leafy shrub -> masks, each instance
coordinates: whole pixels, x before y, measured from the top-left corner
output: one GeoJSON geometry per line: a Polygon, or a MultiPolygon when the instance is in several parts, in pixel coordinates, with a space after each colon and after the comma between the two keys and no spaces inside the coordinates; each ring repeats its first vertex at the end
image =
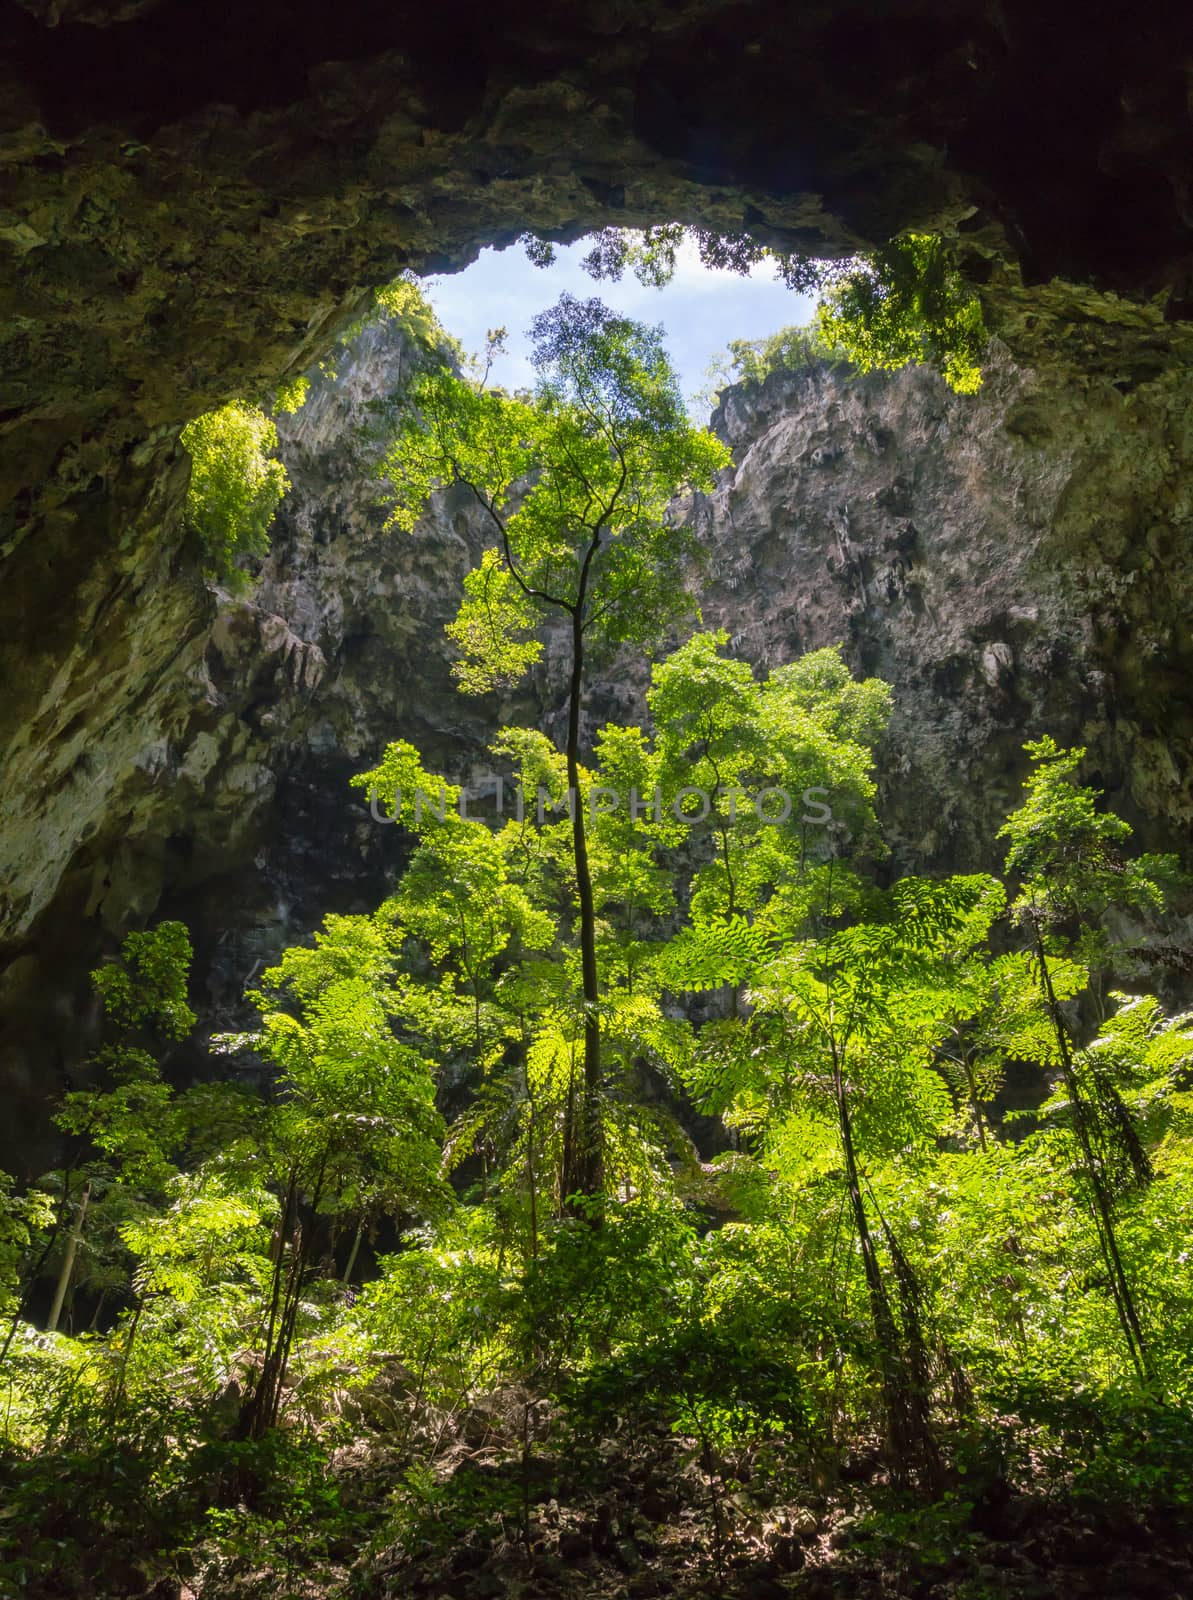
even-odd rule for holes
{"type": "Polygon", "coordinates": [[[298,376],[279,385],[274,394],[273,411],[277,414],[294,414],[304,405],[310,389],[310,380],[305,376],[298,376]]]}
{"type": "Polygon", "coordinates": [[[187,521],[201,542],[208,574],[233,586],[244,582],[238,566],[246,558],[263,556],[268,550],[268,527],[290,483],[283,464],[269,455],[279,444],[275,424],[257,407],[242,401],[235,401],[195,419],[182,431],[182,441],[191,456],[192,470],[186,505],[187,521]]]}
{"type": "Polygon", "coordinates": [[[737,379],[762,383],[772,373],[779,370],[796,371],[813,367],[823,362],[841,361],[841,349],[827,340],[815,325],[784,327],[774,334],[753,340],[740,339],[731,341],[727,350],[737,379]]]}
{"type": "Polygon", "coordinates": [[[785,326],[772,335],[757,338],[731,340],[726,350],[714,357],[705,371],[706,384],[693,398],[693,403],[711,411],[719,402],[719,392],[729,385],[745,382],[761,385],[776,371],[796,372],[810,370],[823,363],[839,363],[845,358],[841,349],[829,343],[814,324],[785,326]]]}
{"type": "Polygon", "coordinates": [[[192,952],[186,925],[176,921],[163,921],[151,930],[130,932],[122,943],[121,958],[96,969],[90,976],[107,1015],[119,1026],[128,1029],[152,1022],[169,1039],[183,1039],[195,1024],[196,1017],[187,1004],[187,984],[192,952]]]}
{"type": "Polygon", "coordinates": [[[829,288],[817,313],[816,329],[820,339],[843,354],[860,371],[895,370],[911,363],[936,365],[953,391],[967,394],[976,392],[982,381],[980,362],[988,339],[978,301],[957,273],[948,245],[939,236],[912,234],[897,239],[857,263],[853,270],[829,288]]]}
{"type": "Polygon", "coordinates": [[[1130,1382],[1097,1387],[1084,1383],[1083,1374],[1044,1366],[1022,1369],[991,1390],[990,1397],[1001,1414],[1006,1455],[1025,1480],[1047,1484],[1052,1479],[1099,1504],[1141,1511],[1160,1509],[1186,1517],[1193,1515],[1193,1410],[1186,1401],[1142,1392],[1130,1382]]]}

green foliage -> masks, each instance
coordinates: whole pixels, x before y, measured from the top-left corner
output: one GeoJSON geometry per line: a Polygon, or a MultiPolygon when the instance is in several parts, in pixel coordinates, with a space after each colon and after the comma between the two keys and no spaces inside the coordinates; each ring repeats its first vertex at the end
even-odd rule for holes
{"type": "Polygon", "coordinates": [[[60,1129],[86,1140],[115,1166],[126,1182],[151,1188],[162,1183],[173,1170],[170,1157],[187,1141],[189,1126],[185,1101],[177,1101],[162,1077],[152,1046],[155,1040],[176,1041],[187,1037],[197,1021],[186,1000],[192,949],[184,924],[164,921],[152,930],[127,934],[118,959],[93,971],[92,982],[118,1038],[101,1049],[95,1060],[101,1076],[95,1086],[67,1092],[54,1119],[60,1129]]]}
{"type": "Polygon", "coordinates": [[[604,1023],[598,953],[597,901],[583,805],[579,734],[586,684],[586,663],[593,650],[653,643],[694,607],[687,583],[700,551],[694,530],[668,515],[669,502],[680,489],[708,487],[729,456],[717,439],[689,424],[659,330],[616,316],[597,300],[581,303],[566,295],[532,324],[536,386],[532,397],[515,400],[443,371],[425,373],[414,383],[381,472],[394,498],[392,525],[411,530],[432,491],[451,487],[465,492],[481,511],[496,540],[465,584],[464,600],[449,633],[462,652],[456,676],[473,693],[518,681],[540,654],[535,628],[554,613],[563,618],[571,647],[564,760],[570,804],[570,872],[578,923],[583,1042],[582,1082],[572,1085],[574,1039],[552,1026],[548,1060],[568,1061],[560,1181],[563,1194],[595,1197],[603,1191],[602,1042],[604,1023]]]}
{"type": "MultiPolygon", "coordinates": [[[[531,1504],[567,1473],[598,1474],[611,1448],[680,1458],[724,1586],[743,1478],[764,1495],[771,1472],[828,1495],[845,1451],[872,1450],[895,1507],[856,1538],[880,1553],[920,1539],[941,1567],[970,1536],[967,1495],[1078,1491],[1134,1513],[1188,1515],[1193,1331],[1193,1018],[1117,990],[1107,912],[1158,919],[1168,865],[1126,855],[1130,829],[1075,780],[1081,754],[1039,740],[1020,806],[1003,827],[1009,877],[899,875],[878,832],[873,760],[891,711],[890,691],[826,648],[759,673],[708,631],[666,647],[699,553],[662,512],[677,484],[709,482],[723,454],[685,421],[657,332],[567,300],[537,323],[540,382],[530,398],[495,394],[427,358],[385,468],[402,528],[438,485],[472,497],[494,532],[451,629],[468,691],[518,682],[538,658],[543,620],[554,611],[571,642],[568,738],[504,726],[491,752],[514,776],[514,802],[485,820],[402,739],[353,782],[399,830],[402,870],[373,914],[333,915],[259,978],[253,1029],[216,1041],[260,1087],[170,1086],[159,1056],[190,1031],[187,931],[175,922],[132,934],[94,977],[106,1038],[56,1112],[64,1165],[27,1189],[0,1180],[0,1288],[5,1314],[0,1584],[42,1596],[164,1584],[231,1593],[250,1581],[293,1594],[375,1586],[371,1567],[466,1544],[466,1560],[537,1537],[531,1504]],[[652,653],[646,726],[607,725],[582,743],[587,647],[652,653]],[[1037,1078],[1030,1111],[1004,1104],[1010,1065],[1037,1078]],[[692,1145],[693,1111],[721,1123],[713,1160],[692,1145]],[[1081,1002],[1095,983],[1101,1031],[1080,1028],[1081,1002]],[[44,1328],[26,1320],[54,1284],[44,1328]]],[[[421,304],[402,288],[393,314],[419,316],[421,304]]],[[[663,261],[678,237],[646,241],[663,261]]]]}
{"type": "Polygon", "coordinates": [[[461,347],[440,325],[432,307],[413,276],[403,274],[377,290],[374,297],[373,315],[398,323],[404,333],[430,365],[458,364],[463,360],[461,347]]]}
{"type": "Polygon", "coordinates": [[[50,1196],[37,1188],[23,1195],[14,1193],[15,1181],[10,1174],[0,1172],[0,1312],[10,1312],[20,1284],[20,1269],[36,1238],[53,1224],[53,1211],[50,1196]]]}
{"type": "Polygon", "coordinates": [[[542,643],[533,633],[538,614],[532,601],[496,548],[485,551],[480,564],[465,577],[463,602],[456,620],[446,630],[460,653],[452,671],[464,693],[477,694],[518,683],[542,654],[542,643]]]}
{"type": "Polygon", "coordinates": [[[192,954],[189,936],[183,923],[166,921],[149,931],[129,933],[123,942],[119,959],[93,971],[91,980],[109,1018],[119,1026],[128,1030],[145,1024],[156,1028],[165,1038],[180,1039],[192,1030],[197,1019],[187,1003],[187,982],[192,954]]]}
{"type": "MultiPolygon", "coordinates": [[[[207,575],[238,590],[248,583],[245,564],[268,553],[270,523],[290,485],[283,463],[276,458],[278,435],[273,417],[296,413],[306,402],[312,384],[309,376],[302,375],[280,382],[264,409],[248,400],[236,400],[189,423],[180,437],[191,458],[191,474],[186,503],[186,522],[199,542],[207,575]]],[[[367,322],[380,318],[399,325],[411,351],[411,366],[416,370],[457,368],[464,360],[462,349],[440,326],[430,305],[412,277],[402,275],[376,291],[371,312],[354,323],[339,336],[341,349],[362,333],[367,322]]],[[[325,379],[336,380],[335,358],[322,363],[321,370],[325,379]]],[[[383,400],[373,408],[386,415],[391,406],[383,400]]]]}
{"type": "Polygon", "coordinates": [[[638,232],[608,228],[596,235],[592,246],[582,264],[589,275],[598,280],[620,281],[628,266],[642,286],[660,288],[671,281],[677,265],[677,252],[684,239],[685,229],[679,224],[661,224],[638,232]]]}
{"type": "Polygon", "coordinates": [[[304,405],[310,389],[310,381],[308,377],[300,375],[279,385],[274,395],[273,410],[276,414],[294,414],[304,405]]]}
{"type": "Polygon", "coordinates": [[[689,426],[658,331],[616,317],[594,300],[583,304],[565,297],[533,327],[538,388],[531,402],[485,391],[446,372],[423,375],[416,383],[402,428],[385,458],[381,472],[394,498],[391,525],[410,530],[432,490],[454,484],[463,487],[485,513],[497,542],[466,582],[464,604],[450,633],[461,650],[461,684],[473,691],[515,681],[539,655],[531,630],[546,611],[574,612],[606,642],[623,643],[656,637],[686,604],[685,565],[696,557],[694,536],[665,517],[668,501],[683,486],[707,486],[728,456],[717,440],[689,426]]]}
{"type": "Polygon", "coordinates": [[[141,1293],[169,1297],[181,1307],[190,1307],[213,1283],[221,1286],[241,1276],[250,1282],[259,1277],[268,1238],[265,1228],[266,1219],[272,1220],[276,1207],[266,1192],[249,1190],[216,1169],[200,1169],[195,1174],[179,1175],[170,1185],[169,1201],[163,1211],[125,1224],[123,1240],[139,1262],[135,1282],[141,1293]]]}
{"type": "Polygon", "coordinates": [[[692,830],[712,837],[714,850],[692,879],[691,904],[695,923],[706,924],[747,912],[787,927],[806,916],[819,879],[813,869],[830,857],[836,840],[847,836],[859,858],[878,845],[872,805],[871,754],[889,716],[889,690],[877,680],[854,681],[835,648],[815,652],[777,669],[759,684],[747,664],[722,655],[728,635],[703,633],[695,635],[654,670],[648,700],[658,732],[659,780],[669,807],[685,787],[701,791],[700,810],[707,813],[692,830]],[[773,796],[772,814],[758,797],[773,796]]]}
{"type": "Polygon", "coordinates": [[[275,424],[257,407],[243,401],[235,401],[195,419],[182,431],[182,442],[191,457],[191,475],[186,504],[186,520],[201,544],[207,572],[221,582],[243,585],[242,561],[264,555],[268,549],[268,529],[290,482],[281,462],[270,456],[279,444],[275,424]]]}
{"type": "Polygon", "coordinates": [[[440,1208],[445,1201],[435,1177],[441,1124],[436,1113],[428,1062],[394,1036],[386,994],[364,975],[331,979],[291,1010],[287,990],[293,991],[293,978],[275,968],[264,975],[262,992],[254,996],[262,1014],[262,1031],[253,1038],[257,1051],[278,1069],[277,1098],[262,1129],[260,1148],[266,1170],[277,1185],[308,1195],[312,1208],[360,1214],[382,1201],[388,1208],[423,1212],[440,1208]]]}
{"type": "Polygon", "coordinates": [[[981,364],[988,340],[979,303],[957,274],[949,246],[937,235],[908,234],[894,240],[859,264],[830,288],[817,312],[816,331],[825,344],[838,350],[858,371],[894,370],[913,362],[935,365],[951,388],[962,395],[976,393],[982,382],[981,364]]]}
{"type": "MultiPolygon", "coordinates": [[[[844,261],[827,261],[762,245],[748,235],[662,224],[642,230],[604,229],[582,264],[593,278],[619,281],[628,267],[644,286],[661,287],[673,279],[679,247],[690,237],[704,266],[746,274],[761,261],[773,260],[777,276],[793,291],[816,294],[820,301],[812,330],[786,329],[765,341],[736,341],[729,349],[742,377],[760,379],[777,366],[800,365],[826,357],[847,361],[860,372],[897,369],[914,362],[934,365],[957,393],[975,393],[982,383],[981,363],[988,340],[979,303],[956,269],[953,246],[939,235],[904,234],[869,254],[844,261]]],[[[528,235],[527,254],[536,265],[550,265],[554,250],[528,235]]]]}
{"type": "Polygon", "coordinates": [[[1022,890],[1014,905],[1033,942],[1041,996],[1053,1025],[1063,1088],[1058,1104],[1071,1130],[1085,1198],[1089,1204],[1124,1343],[1140,1380],[1151,1381],[1156,1373],[1152,1335],[1124,1243],[1118,1191],[1131,1183],[1146,1184],[1152,1176],[1151,1164],[1130,1111],[1105,1067],[1077,1050],[1060,1007],[1053,974],[1055,955],[1070,946],[1083,961],[1105,959],[1109,944],[1097,921],[1110,907],[1160,908],[1164,893],[1150,875],[1151,862],[1124,863],[1118,847],[1131,831],[1121,818],[1096,810],[1098,794],[1071,781],[1084,750],[1063,751],[1048,737],[1025,747],[1035,760],[1024,805],[1009,817],[999,836],[1009,839],[1008,868],[1022,877],[1022,890]]]}
{"type": "MultiPolygon", "coordinates": [[[[462,347],[439,323],[433,308],[420,288],[416,277],[410,273],[403,273],[374,291],[370,308],[345,328],[339,336],[337,348],[342,352],[372,324],[379,322],[397,325],[413,352],[415,369],[463,366],[466,360],[462,347]]],[[[336,359],[334,355],[320,364],[321,373],[333,382],[337,378],[336,359]]],[[[389,410],[388,402],[382,402],[380,408],[383,413],[389,410]]]]}
{"type": "Polygon", "coordinates": [[[446,1216],[432,1232],[406,1235],[399,1250],[380,1259],[378,1274],[363,1290],[352,1311],[352,1323],[365,1351],[386,1352],[407,1374],[416,1375],[417,1400],[435,1406],[456,1404],[460,1395],[495,1385],[508,1360],[508,1323],[513,1284],[502,1266],[486,1210],[476,1206],[446,1216]]]}
{"type": "MultiPolygon", "coordinates": [[[[1146,995],[1118,995],[1099,1036],[1079,1049],[1056,1016],[1087,984],[1088,918],[1109,903],[1155,907],[1148,873],[1120,857],[1126,830],[1072,782],[1077,756],[1041,744],[1024,803],[1006,826],[1018,871],[1010,923],[1004,885],[987,877],[869,881],[876,841],[870,761],[890,708],[884,685],[851,677],[836,651],[817,652],[760,677],[706,633],[655,664],[649,728],[606,727],[579,777],[591,856],[602,984],[604,1194],[567,1205],[567,1117],[583,1072],[584,1021],[567,812],[461,818],[458,799],[429,772],[412,745],[398,742],[358,781],[399,818],[412,843],[400,880],[374,916],[330,916],[309,944],[286,951],[252,996],[261,1024],[225,1047],[253,1048],[274,1074],[263,1103],[226,1105],[211,1091],[165,1092],[151,1045],[185,1030],[188,942],[177,924],[134,935],[95,980],[114,1030],[102,1085],[67,1104],[64,1123],[86,1140],[95,1207],[81,1249],[114,1227],[127,1283],[111,1330],[72,1339],[17,1324],[7,1360],[8,1500],[22,1514],[0,1560],[6,1582],[70,1568],[101,1535],[113,1559],[228,1583],[248,1565],[297,1587],[352,1550],[454,1550],[480,1522],[527,1528],[548,1447],[588,1472],[615,1439],[680,1440],[717,1571],[729,1572],[739,1459],[824,1475],[850,1441],[880,1439],[889,1473],[932,1494],[956,1471],[964,1484],[1078,1490],[1129,1513],[1187,1512],[1193,1232],[1193,1027],[1146,995]],[[811,783],[827,788],[835,821],[818,835],[730,811],[733,787],[811,783]],[[701,1166],[667,1117],[640,1097],[646,1067],[723,1121],[733,1148],[701,1166]],[[997,1089],[1008,1060],[1035,1065],[1050,1092],[1012,1142],[999,1125],[997,1089]],[[1140,1386],[1124,1336],[1097,1185],[1105,1194],[1123,1276],[1135,1288],[1150,1378],[1140,1386]],[[349,1498],[329,1450],[337,1438],[391,1461],[388,1497],[349,1498]],[[441,1463],[479,1428],[509,1468],[444,1477],[441,1463]],[[398,1224],[353,1294],[331,1253],[398,1224]],[[660,813],[591,806],[601,791],[632,785],[667,801],[660,813]],[[679,789],[708,788],[708,816],[673,812],[679,789]],[[439,1077],[464,1104],[446,1128],[434,1102],[439,1077]]],[[[79,1189],[71,1176],[0,1204],[0,1263],[12,1274],[79,1189]]],[[[884,1552],[910,1537],[947,1552],[970,1536],[955,1495],[926,1512],[906,1505],[856,1533],[861,1548],[884,1552]]],[[[536,730],[509,728],[496,741],[527,793],[567,787],[567,758],[536,730]]]]}
{"type": "Polygon", "coordinates": [[[739,914],[731,914],[722,920],[681,929],[660,958],[658,972],[669,987],[687,993],[715,990],[728,985],[738,987],[747,982],[763,963],[769,951],[769,941],[765,927],[739,914]]]}
{"type": "Polygon", "coordinates": [[[736,1252],[717,1236],[702,1241],[682,1213],[630,1205],[599,1235],[585,1229],[561,1234],[551,1255],[528,1275],[523,1306],[542,1336],[566,1341],[573,1377],[563,1384],[569,1415],[587,1431],[602,1434],[628,1418],[637,1426],[661,1421],[681,1435],[697,1438],[707,1451],[782,1430],[802,1432],[811,1422],[799,1362],[791,1361],[791,1349],[802,1319],[802,1309],[783,1296],[743,1294],[728,1265],[736,1252]]]}
{"type": "Polygon", "coordinates": [[[776,371],[797,372],[814,369],[824,364],[837,365],[846,359],[840,348],[830,343],[815,323],[805,326],[789,325],[766,337],[731,340],[726,350],[711,361],[705,373],[706,385],[696,398],[711,410],[718,404],[719,391],[730,385],[745,382],[761,385],[776,371]]]}
{"type": "Polygon", "coordinates": [[[1112,906],[1152,910],[1163,905],[1163,893],[1152,873],[1166,864],[1149,858],[1126,862],[1120,849],[1133,830],[1122,818],[1097,810],[1098,793],[1071,780],[1085,754],[1084,748],[1062,750],[1050,736],[1024,746],[1035,763],[1026,785],[1025,803],[1010,816],[998,835],[1008,841],[1006,869],[1023,883],[1018,906],[1052,925],[1082,917],[1096,918],[1112,906]]]}

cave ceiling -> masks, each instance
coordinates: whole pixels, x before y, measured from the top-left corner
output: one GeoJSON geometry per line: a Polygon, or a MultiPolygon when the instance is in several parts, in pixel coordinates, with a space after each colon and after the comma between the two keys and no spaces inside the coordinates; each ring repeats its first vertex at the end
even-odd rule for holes
{"type": "Polygon", "coordinates": [[[963,3],[761,4],[743,0],[578,3],[286,4],[263,0],[224,9],[188,0],[5,0],[0,27],[0,149],[5,395],[5,489],[10,499],[60,465],[60,452],[84,438],[119,451],[216,400],[306,363],[367,288],[404,266],[442,270],[529,228],[565,237],[602,224],[685,219],[833,254],[881,241],[900,229],[943,227],[973,241],[975,272],[997,276],[1003,263],[1030,286],[1061,278],[1185,311],[1190,253],[1190,7],[1148,5],[1125,22],[1121,6],[963,3]]]}

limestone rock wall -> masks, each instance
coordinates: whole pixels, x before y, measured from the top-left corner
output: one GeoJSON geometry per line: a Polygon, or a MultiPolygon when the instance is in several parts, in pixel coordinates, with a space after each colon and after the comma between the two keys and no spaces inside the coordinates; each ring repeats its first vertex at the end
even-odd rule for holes
{"type": "Polygon", "coordinates": [[[18,1144],[46,1135],[46,1099],[85,1052],[96,1021],[86,973],[128,930],[154,916],[181,915],[194,930],[198,1002],[208,1018],[230,1020],[246,980],[288,940],[308,931],[326,911],[379,899],[395,831],[375,826],[346,781],[387,738],[404,731],[446,762],[484,741],[481,718],[452,694],[443,625],[480,543],[465,515],[437,507],[430,539],[386,534],[369,463],[357,448],[369,398],[396,382],[408,354],[400,337],[376,327],[363,333],[336,376],[319,377],[305,410],[284,422],[283,452],[293,486],[274,527],[273,550],[246,594],[210,589],[163,555],[148,580],[131,572],[117,598],[102,593],[60,671],[87,679],[27,729],[28,755],[52,762],[53,781],[45,791],[13,785],[0,798],[0,881],[23,888],[21,904],[10,903],[10,938],[0,962],[0,1085],[18,1144]]]}
{"type": "Polygon", "coordinates": [[[841,641],[853,665],[893,683],[897,709],[881,767],[885,812],[907,862],[959,869],[998,861],[992,833],[1015,798],[1026,763],[1021,743],[1044,732],[1090,747],[1090,772],[1151,848],[1188,846],[1193,818],[1193,649],[1188,598],[1193,591],[1193,378],[1179,370],[1124,394],[1109,381],[1059,382],[1024,371],[997,354],[978,396],[955,396],[926,369],[858,379],[818,368],[727,394],[716,421],[735,449],[733,480],[691,510],[710,541],[715,577],[704,611],[730,629],[740,652],[759,662],[782,661],[805,649],[841,641]]]}

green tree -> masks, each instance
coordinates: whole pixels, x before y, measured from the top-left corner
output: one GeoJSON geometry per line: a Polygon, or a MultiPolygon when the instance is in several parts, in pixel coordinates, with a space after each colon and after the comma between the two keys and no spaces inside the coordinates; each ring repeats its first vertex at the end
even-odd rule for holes
{"type": "MultiPolygon", "coordinates": [[[[517,797],[496,832],[480,817],[460,815],[461,789],[427,773],[411,745],[390,745],[377,768],[353,780],[360,787],[390,795],[394,816],[418,841],[404,876],[379,915],[396,918],[402,939],[419,947],[403,959],[394,997],[404,1026],[445,1064],[465,1065],[476,1096],[453,1124],[444,1153],[449,1168],[478,1153],[483,1163],[483,1193],[501,1199],[509,1221],[522,1205],[527,1251],[534,1256],[541,1220],[559,1210],[571,1192],[566,1154],[583,1082],[584,1018],[580,956],[575,929],[575,883],[566,759],[541,732],[507,727],[494,740],[493,753],[516,764],[517,797]]],[[[614,1072],[651,1038],[657,1044],[669,1030],[651,996],[632,996],[633,976],[621,967],[629,949],[609,930],[609,921],[640,888],[643,874],[658,888],[660,872],[631,851],[611,848],[612,816],[595,808],[594,774],[581,767],[578,802],[588,816],[604,1051],[599,1113],[607,1181],[639,1192],[654,1185],[659,1171],[649,1118],[635,1112],[614,1072]]],[[[625,743],[626,730],[605,730],[597,743],[625,743]]]]}
{"type": "Polygon", "coordinates": [[[766,1162],[838,1170],[859,1251],[877,1353],[886,1423],[897,1466],[918,1468],[931,1483],[939,1473],[938,1449],[930,1423],[930,1376],[922,1297],[905,1250],[874,1201],[874,1164],[932,1150],[948,1124],[949,1101],[935,1064],[936,1051],[967,998],[956,982],[956,957],[981,944],[1004,901],[999,885],[992,879],[961,877],[937,883],[905,877],[887,894],[872,898],[866,918],[787,943],[760,967],[749,992],[754,1011],[743,1029],[721,1036],[695,1069],[694,1086],[709,1107],[732,1110],[762,1140],[766,1162]]]}
{"type": "Polygon", "coordinates": [[[880,848],[873,808],[872,752],[889,718],[889,688],[877,680],[854,681],[836,649],[818,650],[774,670],[760,683],[747,663],[724,656],[726,633],[698,634],[654,668],[648,701],[656,729],[660,781],[668,806],[692,817],[686,828],[711,840],[715,848],[693,875],[689,893],[694,923],[704,925],[746,914],[790,927],[802,917],[799,905],[812,885],[811,866],[832,859],[836,840],[847,838],[857,859],[880,848]],[[692,791],[691,802],[676,801],[685,788],[692,791]]]}
{"type": "Polygon", "coordinates": [[[186,517],[203,550],[208,573],[221,581],[241,586],[246,580],[239,564],[246,558],[259,557],[268,551],[268,529],[290,482],[283,464],[272,456],[279,443],[275,423],[258,407],[238,399],[193,420],[182,432],[181,441],[191,457],[191,474],[186,503],[186,517]]]}
{"type": "Polygon", "coordinates": [[[1054,969],[1057,958],[1069,950],[1084,962],[1106,957],[1107,939],[1098,922],[1111,907],[1139,910],[1160,908],[1164,896],[1155,874],[1166,864],[1151,857],[1127,862],[1120,849],[1132,831],[1123,818],[1097,810],[1098,792],[1072,781],[1085,750],[1060,748],[1050,736],[1025,746],[1034,763],[1022,807],[1011,814],[999,834],[1008,841],[1006,867],[1021,883],[1013,908],[1030,937],[1041,994],[1050,1017],[1089,1200],[1125,1344],[1141,1380],[1154,1375],[1148,1337],[1120,1247],[1115,1217],[1114,1152],[1124,1159],[1136,1182],[1149,1177],[1147,1158],[1126,1108],[1107,1080],[1092,1086],[1064,1015],[1054,969]]]}
{"type": "Polygon", "coordinates": [[[16,1300],[0,1359],[6,1356],[37,1279],[60,1246],[59,1265],[47,1323],[48,1331],[55,1331],[74,1275],[96,1184],[105,1189],[115,1181],[126,1190],[157,1190],[176,1170],[172,1162],[186,1142],[189,1126],[184,1107],[162,1077],[159,1056],[164,1045],[187,1037],[196,1019],[186,1000],[192,951],[187,930],[182,923],[165,921],[153,929],[127,934],[118,957],[90,974],[102,1005],[111,1038],[87,1065],[96,1082],[65,1094],[53,1120],[75,1143],[73,1156],[62,1172],[41,1183],[58,1191],[53,1224],[41,1243],[40,1255],[28,1268],[23,1292],[16,1300]]]}
{"type": "MultiPolygon", "coordinates": [[[[1055,1065],[1055,1037],[1052,1019],[1041,997],[1034,953],[1017,951],[995,955],[980,950],[967,957],[957,977],[965,993],[965,1004],[949,1039],[941,1046],[940,1065],[959,1105],[966,1109],[962,1120],[984,1151],[989,1146],[989,1106],[1003,1085],[1007,1060],[1029,1061],[1047,1069],[1055,1065]]],[[[1089,972],[1080,963],[1054,958],[1051,965],[1052,988],[1058,1000],[1068,1001],[1085,987],[1089,972]]]]}
{"type": "Polygon", "coordinates": [[[550,617],[563,620],[571,653],[565,745],[584,1005],[584,1087],[567,1139],[567,1191],[594,1197],[602,1190],[600,997],[594,893],[581,788],[581,721],[589,656],[594,647],[652,643],[691,606],[684,579],[699,550],[693,531],[667,515],[668,502],[683,486],[708,487],[729,456],[720,442],[690,426],[658,331],[616,316],[597,301],[581,303],[567,296],[532,324],[537,389],[528,401],[488,392],[447,373],[425,374],[415,384],[404,422],[381,468],[394,497],[393,525],[411,529],[432,490],[455,486],[470,494],[497,541],[465,582],[465,599],[450,632],[462,653],[457,673],[463,689],[475,692],[518,681],[542,652],[536,631],[550,617]]]}
{"type": "Polygon", "coordinates": [[[821,364],[838,365],[847,359],[839,347],[830,342],[813,322],[807,326],[787,325],[773,334],[754,339],[731,339],[727,348],[712,359],[705,371],[705,385],[693,399],[711,411],[718,405],[720,391],[736,383],[763,384],[770,375],[778,371],[796,372],[814,369],[821,364]]]}
{"type": "Polygon", "coordinates": [[[36,1240],[54,1225],[54,1213],[51,1196],[40,1189],[35,1188],[22,1195],[14,1192],[15,1181],[10,1174],[0,1172],[0,1296],[0,1307],[7,1312],[13,1303],[20,1303],[22,1269],[36,1240]]]}
{"type": "MultiPolygon", "coordinates": [[[[398,813],[420,841],[395,894],[384,909],[404,931],[423,941],[436,968],[457,976],[471,1012],[471,1049],[479,1063],[487,1058],[486,1004],[492,997],[498,962],[515,939],[521,952],[545,949],[555,939],[554,921],[536,905],[511,870],[506,845],[480,821],[459,815],[460,789],[424,772],[413,747],[403,742],[388,748],[379,768],[365,776],[371,790],[383,784],[387,793],[404,796],[398,813]]],[[[448,1016],[439,1009],[436,1030],[441,1032],[448,1016]]],[[[439,999],[448,998],[440,985],[439,999]]]]}
{"type": "Polygon", "coordinates": [[[250,1045],[277,1069],[273,1102],[256,1138],[257,1161],[280,1200],[279,1220],[262,1322],[262,1367],[240,1417],[244,1436],[258,1439],[276,1423],[305,1290],[312,1271],[319,1218],[327,1214],[367,1215],[373,1208],[424,1215],[442,1207],[446,1197],[437,1176],[442,1125],[435,1107],[430,1064],[393,1032],[393,993],[384,981],[390,958],[384,934],[362,919],[337,918],[317,937],[314,949],[293,948],[263,977],[261,989],[252,996],[261,1014],[260,1032],[225,1041],[235,1049],[250,1045]]]}

